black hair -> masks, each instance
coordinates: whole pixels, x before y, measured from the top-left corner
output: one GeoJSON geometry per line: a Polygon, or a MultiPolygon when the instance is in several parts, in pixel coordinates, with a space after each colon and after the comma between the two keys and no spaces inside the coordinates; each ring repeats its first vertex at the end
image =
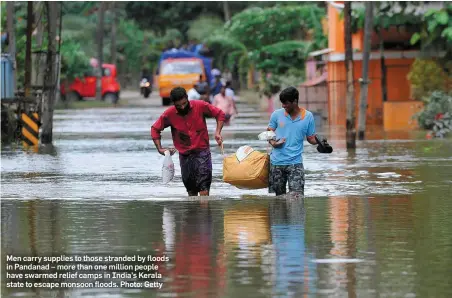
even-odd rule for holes
{"type": "Polygon", "coordinates": [[[281,102],[284,103],[290,102],[291,103],[298,102],[299,98],[299,93],[297,89],[295,87],[291,86],[286,88],[282,91],[281,92],[279,97],[281,102]]]}
{"type": "Polygon", "coordinates": [[[185,89],[182,87],[176,87],[172,89],[170,93],[170,98],[172,102],[175,102],[185,98],[188,98],[188,96],[185,89]]]}

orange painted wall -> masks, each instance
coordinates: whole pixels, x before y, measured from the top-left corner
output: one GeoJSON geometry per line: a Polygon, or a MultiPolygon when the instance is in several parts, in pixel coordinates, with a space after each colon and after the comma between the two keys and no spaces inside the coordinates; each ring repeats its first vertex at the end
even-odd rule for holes
{"type": "MultiPolygon", "coordinates": [[[[328,112],[330,125],[334,125],[345,126],[346,118],[346,74],[344,61],[338,61],[336,62],[328,62],[328,112]]],[[[411,65],[415,59],[387,59],[385,61],[387,69],[387,90],[388,102],[396,102],[413,100],[410,97],[410,84],[407,78],[411,65]]],[[[368,102],[366,122],[369,125],[384,125],[384,109],[381,86],[381,70],[380,59],[369,60],[369,77],[371,81],[368,91],[368,102]]],[[[331,55],[344,54],[345,50],[344,39],[344,23],[340,16],[341,12],[328,3],[327,17],[328,41],[328,47],[332,50],[331,55]]],[[[382,36],[385,41],[404,40],[409,40],[412,34],[404,29],[395,27],[383,31],[382,36]]],[[[362,67],[362,61],[355,59],[354,64],[355,114],[357,120],[359,111],[360,86],[357,80],[361,77],[362,67]]],[[[355,51],[362,52],[364,39],[363,30],[360,30],[352,35],[352,47],[355,51]]],[[[372,47],[378,46],[379,40],[374,32],[372,38],[372,47]]],[[[334,2],[341,5],[344,1],[336,1],[334,2]]],[[[392,54],[389,50],[384,54],[392,54]]],[[[392,106],[387,104],[386,110],[392,106]]]]}
{"type": "Polygon", "coordinates": [[[344,39],[344,23],[341,19],[338,10],[330,5],[328,5],[328,47],[334,50],[332,52],[345,52],[344,39]]]}
{"type": "MultiPolygon", "coordinates": [[[[346,79],[345,65],[342,60],[337,62],[328,62],[328,84],[329,106],[329,121],[330,125],[345,125],[346,117],[346,86],[345,77],[346,79]]],[[[387,75],[388,101],[405,101],[410,100],[410,85],[407,76],[414,59],[386,59],[387,75]]],[[[367,118],[366,123],[369,125],[383,125],[383,103],[381,85],[381,69],[380,60],[369,60],[369,77],[371,81],[368,90],[368,99],[367,118]]],[[[355,104],[356,120],[359,110],[360,86],[358,82],[362,72],[362,61],[354,61],[354,72],[355,104]]]]}
{"type": "Polygon", "coordinates": [[[384,126],[385,130],[398,130],[417,129],[418,125],[416,120],[411,117],[415,114],[421,111],[423,107],[423,101],[395,101],[389,102],[389,101],[384,103],[384,126]]]}
{"type": "MultiPolygon", "coordinates": [[[[340,15],[340,12],[335,8],[328,4],[328,17],[327,21],[328,35],[328,47],[333,50],[333,53],[341,53],[345,52],[345,45],[344,22],[340,15]]],[[[356,33],[352,34],[352,48],[361,52],[363,48],[363,30],[360,30],[356,33]]],[[[336,3],[341,3],[340,1],[336,1],[336,3]]]]}

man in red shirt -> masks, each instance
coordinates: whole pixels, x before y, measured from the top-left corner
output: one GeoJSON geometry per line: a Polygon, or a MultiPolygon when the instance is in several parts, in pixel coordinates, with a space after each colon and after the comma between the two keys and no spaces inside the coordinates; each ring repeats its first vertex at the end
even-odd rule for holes
{"type": "Polygon", "coordinates": [[[170,92],[170,97],[174,105],[166,110],[151,127],[151,136],[159,153],[163,155],[166,150],[170,151],[172,156],[178,150],[183,182],[189,196],[208,196],[212,179],[212,165],[209,140],[209,136],[205,119],[209,117],[216,117],[217,125],[215,135],[215,139],[220,147],[222,143],[222,139],[221,132],[225,118],[224,112],[208,103],[200,100],[189,101],[185,88],[177,87],[170,92]],[[167,127],[171,127],[172,138],[175,148],[162,148],[161,141],[161,132],[167,127]]]}

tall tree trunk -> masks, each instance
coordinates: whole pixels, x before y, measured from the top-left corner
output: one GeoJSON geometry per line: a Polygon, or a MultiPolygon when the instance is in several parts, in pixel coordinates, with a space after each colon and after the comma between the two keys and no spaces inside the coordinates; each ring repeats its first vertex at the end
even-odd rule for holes
{"type": "Polygon", "coordinates": [[[112,21],[111,32],[111,62],[112,64],[116,64],[116,33],[117,19],[117,15],[115,2],[111,2],[112,21]]]}
{"type": "Polygon", "coordinates": [[[344,22],[345,44],[345,57],[346,79],[347,88],[346,99],[346,107],[347,111],[346,122],[346,145],[347,149],[352,149],[356,148],[356,140],[355,117],[355,106],[354,91],[353,58],[351,32],[351,2],[344,2],[344,22]]]}
{"type": "Polygon", "coordinates": [[[12,2],[8,1],[6,4],[7,16],[6,14],[7,22],[8,45],[8,52],[9,50],[10,57],[12,60],[12,65],[14,70],[13,73],[13,92],[17,91],[16,90],[17,71],[16,58],[16,51],[15,28],[14,22],[15,18],[15,10],[14,8],[15,2],[11,1],[12,2]]]}
{"type": "Polygon", "coordinates": [[[25,96],[27,97],[31,96],[31,73],[32,69],[31,50],[32,43],[33,21],[33,2],[28,0],[27,7],[27,20],[26,37],[26,41],[25,64],[25,69],[24,82],[25,96]]]}
{"type": "Polygon", "coordinates": [[[230,12],[229,5],[228,1],[223,1],[223,7],[225,22],[228,22],[230,19],[230,12]]]}
{"type": "Polygon", "coordinates": [[[47,7],[47,29],[48,37],[47,62],[45,85],[46,95],[44,98],[42,116],[42,121],[41,144],[52,144],[53,136],[53,118],[54,104],[56,95],[57,73],[56,33],[57,29],[58,7],[59,2],[53,1],[45,2],[47,7]]]}
{"type": "Polygon", "coordinates": [[[384,51],[384,43],[382,33],[382,26],[378,29],[379,41],[380,58],[381,74],[381,86],[383,102],[387,102],[387,81],[386,79],[387,75],[387,71],[385,62],[384,51]]]}
{"type": "Polygon", "coordinates": [[[359,140],[363,140],[365,137],[366,121],[366,117],[368,97],[368,92],[369,76],[368,72],[369,68],[369,61],[371,49],[371,37],[373,30],[373,2],[365,2],[365,21],[364,44],[362,65],[362,69],[361,88],[359,112],[358,121],[358,136],[359,140]]]}
{"type": "Polygon", "coordinates": [[[102,100],[102,79],[103,71],[102,67],[103,61],[103,48],[104,22],[105,2],[100,2],[99,4],[98,19],[97,41],[98,49],[98,72],[96,92],[96,100],[102,100]]]}

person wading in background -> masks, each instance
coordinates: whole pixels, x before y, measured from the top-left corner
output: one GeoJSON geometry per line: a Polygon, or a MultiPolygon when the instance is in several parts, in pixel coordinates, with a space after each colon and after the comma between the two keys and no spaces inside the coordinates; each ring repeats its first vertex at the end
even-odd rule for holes
{"type": "Polygon", "coordinates": [[[229,125],[230,118],[238,114],[236,106],[234,100],[230,97],[226,95],[226,87],[223,85],[220,90],[220,93],[215,96],[212,104],[216,107],[222,110],[225,114],[225,123],[229,125]]]}
{"type": "Polygon", "coordinates": [[[151,136],[159,153],[163,155],[166,150],[170,151],[172,156],[178,150],[182,176],[182,180],[189,196],[209,196],[212,177],[212,164],[209,140],[209,136],[206,123],[206,117],[211,117],[216,118],[217,125],[215,133],[215,140],[220,147],[223,143],[221,132],[225,119],[225,115],[223,111],[206,102],[199,100],[189,101],[185,89],[181,87],[176,87],[170,91],[170,98],[174,105],[166,110],[164,112],[151,127],[151,136]],[[171,127],[172,138],[175,148],[163,148],[161,144],[161,133],[166,127],[171,127]]]}

